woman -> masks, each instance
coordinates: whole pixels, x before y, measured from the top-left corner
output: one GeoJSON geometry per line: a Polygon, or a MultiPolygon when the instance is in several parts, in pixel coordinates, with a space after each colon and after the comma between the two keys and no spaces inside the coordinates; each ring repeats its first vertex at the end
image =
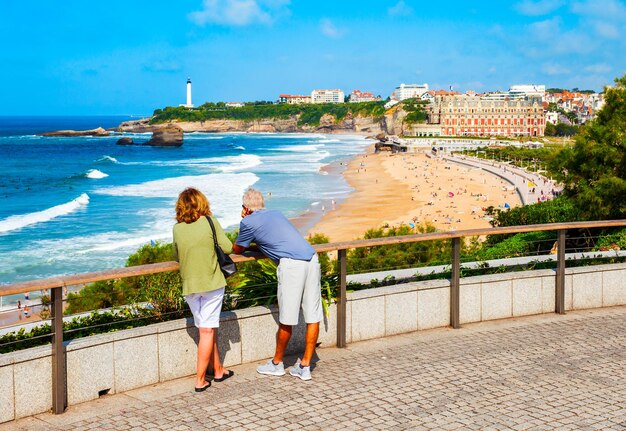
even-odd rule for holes
{"type": "Polygon", "coordinates": [[[214,381],[220,382],[232,376],[234,372],[225,370],[220,361],[217,343],[217,331],[226,281],[218,265],[214,246],[213,233],[206,217],[210,217],[214,224],[218,243],[225,253],[232,253],[232,243],[226,236],[219,222],[212,215],[207,198],[197,189],[187,187],[179,196],[176,206],[176,219],[178,223],[173,227],[173,247],[175,258],[180,264],[180,272],[183,283],[183,294],[193,314],[195,326],[199,329],[199,336],[195,392],[202,392],[212,385],[204,378],[211,358],[213,361],[214,381]]]}

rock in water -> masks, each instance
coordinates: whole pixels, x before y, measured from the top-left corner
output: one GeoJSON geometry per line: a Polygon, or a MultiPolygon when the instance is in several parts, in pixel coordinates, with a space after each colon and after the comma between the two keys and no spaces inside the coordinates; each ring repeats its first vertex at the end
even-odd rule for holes
{"type": "Polygon", "coordinates": [[[133,139],[129,137],[123,137],[119,139],[116,144],[119,145],[133,145],[134,143],[133,139]]]}
{"type": "Polygon", "coordinates": [[[101,127],[95,129],[78,131],[74,130],[63,130],[43,133],[39,136],[56,137],[69,137],[92,136],[109,136],[109,132],[101,127]]]}
{"type": "Polygon", "coordinates": [[[154,131],[152,138],[145,144],[155,146],[182,146],[183,142],[183,129],[175,125],[170,124],[154,131]]]}

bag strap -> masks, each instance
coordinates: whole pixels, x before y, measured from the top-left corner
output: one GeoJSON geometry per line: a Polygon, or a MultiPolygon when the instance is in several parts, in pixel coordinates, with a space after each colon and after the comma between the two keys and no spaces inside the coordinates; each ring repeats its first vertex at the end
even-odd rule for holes
{"type": "Polygon", "coordinates": [[[212,231],[213,235],[214,244],[214,248],[216,256],[216,267],[218,272],[220,272],[221,268],[220,267],[218,250],[220,250],[216,235],[216,231],[213,223],[210,217],[211,216],[205,216],[208,221],[212,231]]]}
{"type": "Polygon", "coordinates": [[[218,242],[216,236],[216,231],[213,223],[210,217],[211,216],[205,216],[209,223],[213,234],[214,245],[216,249],[219,247],[218,242]]]}

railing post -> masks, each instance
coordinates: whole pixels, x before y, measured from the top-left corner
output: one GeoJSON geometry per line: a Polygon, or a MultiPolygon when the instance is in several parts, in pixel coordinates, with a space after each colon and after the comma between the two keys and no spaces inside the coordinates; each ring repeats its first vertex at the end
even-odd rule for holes
{"type": "Polygon", "coordinates": [[[346,288],[347,266],[346,250],[341,248],[338,252],[338,277],[339,287],[337,299],[337,348],[346,348],[346,288]]]}
{"type": "Polygon", "coordinates": [[[52,401],[54,414],[60,414],[64,412],[66,403],[66,398],[65,393],[67,380],[66,371],[66,362],[65,351],[63,343],[63,288],[60,286],[51,289],[51,298],[52,334],[52,401]]]}
{"type": "Polygon", "coordinates": [[[555,286],[555,313],[560,314],[565,314],[565,252],[566,230],[558,230],[557,243],[557,262],[555,286]]]}
{"type": "Polygon", "coordinates": [[[452,271],[451,276],[450,299],[450,325],[455,329],[460,328],[460,260],[461,238],[457,237],[452,239],[452,260],[451,267],[452,271]]]}

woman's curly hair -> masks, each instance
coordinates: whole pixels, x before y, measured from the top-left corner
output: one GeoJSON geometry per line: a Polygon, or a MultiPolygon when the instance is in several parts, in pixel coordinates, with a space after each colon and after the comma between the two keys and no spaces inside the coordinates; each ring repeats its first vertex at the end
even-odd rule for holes
{"type": "Polygon", "coordinates": [[[204,194],[198,190],[190,187],[182,191],[179,195],[176,205],[176,220],[180,223],[192,223],[204,216],[210,216],[212,214],[208,200],[204,194]]]}

